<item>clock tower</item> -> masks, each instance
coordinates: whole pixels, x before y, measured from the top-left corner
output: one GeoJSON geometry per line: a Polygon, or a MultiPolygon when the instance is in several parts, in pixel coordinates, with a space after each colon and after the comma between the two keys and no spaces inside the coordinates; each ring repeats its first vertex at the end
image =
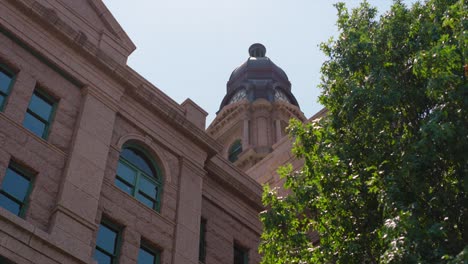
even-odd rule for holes
{"type": "Polygon", "coordinates": [[[285,72],[265,56],[266,48],[261,44],[257,43],[250,46],[248,60],[233,71],[227,83],[227,93],[222,101],[216,117],[206,131],[223,145],[223,155],[241,169],[247,170],[271,152],[275,144],[286,135],[285,130],[291,117],[302,121],[306,120],[294,96],[291,92],[291,85],[285,72]]]}

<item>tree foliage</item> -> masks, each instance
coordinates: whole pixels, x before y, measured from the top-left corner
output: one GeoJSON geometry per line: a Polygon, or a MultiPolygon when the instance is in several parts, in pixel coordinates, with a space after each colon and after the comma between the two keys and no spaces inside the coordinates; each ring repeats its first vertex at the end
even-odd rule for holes
{"type": "Polygon", "coordinates": [[[277,197],[275,191],[265,187],[264,200],[267,210],[260,215],[265,228],[260,249],[264,263],[468,263],[467,191],[468,187],[468,87],[467,83],[468,27],[468,5],[466,0],[427,0],[409,7],[396,0],[388,12],[377,18],[377,11],[366,2],[350,12],[343,3],[337,4],[339,37],[322,45],[322,49],[328,57],[322,68],[322,94],[319,101],[328,109],[327,117],[304,125],[294,120],[290,126],[290,132],[295,141],[294,153],[305,162],[303,170],[294,172],[287,167],[280,170],[285,179],[285,187],[292,191],[288,197],[277,197]],[[320,244],[312,244],[309,237],[313,229],[319,233],[320,244]]]}

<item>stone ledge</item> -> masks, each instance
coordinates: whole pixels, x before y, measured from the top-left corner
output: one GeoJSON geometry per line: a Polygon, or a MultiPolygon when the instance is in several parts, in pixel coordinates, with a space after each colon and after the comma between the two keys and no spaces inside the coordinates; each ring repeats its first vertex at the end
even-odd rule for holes
{"type": "Polygon", "coordinates": [[[208,176],[214,177],[215,180],[223,183],[237,195],[248,203],[252,205],[254,209],[259,212],[264,209],[261,196],[263,191],[261,186],[254,180],[221,156],[217,155],[211,159],[206,163],[205,167],[208,172],[208,176]]]}
{"type": "MultiPolygon", "coordinates": [[[[11,3],[23,10],[30,17],[40,20],[40,24],[47,25],[51,32],[57,34],[64,39],[66,44],[74,49],[79,51],[92,63],[100,68],[109,75],[115,76],[115,80],[121,83],[130,94],[137,97],[155,110],[171,124],[180,129],[186,135],[197,142],[212,155],[222,150],[222,146],[190,121],[184,115],[184,109],[178,104],[126,65],[121,65],[105,54],[96,46],[82,38],[79,32],[75,30],[69,25],[62,21],[55,15],[49,17],[50,13],[46,7],[42,6],[39,2],[32,0],[10,0],[11,3]]],[[[33,48],[31,44],[27,41],[18,37],[8,29],[6,28],[1,30],[7,32],[6,36],[10,38],[15,37],[14,41],[37,57],[45,58],[51,56],[45,56],[33,48]]],[[[54,65],[54,69],[62,73],[66,72],[60,64],[60,62],[53,62],[49,61],[48,65],[54,65]]],[[[67,75],[68,79],[72,79],[77,86],[83,87],[79,77],[67,75]]]]}
{"type": "Polygon", "coordinates": [[[60,247],[60,243],[55,242],[49,234],[37,228],[25,220],[14,215],[5,209],[0,207],[0,231],[4,232],[11,237],[16,239],[20,233],[23,233],[30,238],[26,241],[16,240],[22,243],[33,249],[37,246],[36,242],[39,241],[43,245],[41,251],[35,250],[37,252],[52,259],[55,254],[58,263],[63,263],[64,259],[74,261],[70,263],[78,263],[82,264],[94,262],[91,258],[87,259],[80,258],[60,247]],[[48,247],[54,248],[50,250],[47,250],[48,247]],[[9,226],[11,229],[7,230],[9,226]]]}
{"type": "Polygon", "coordinates": [[[67,157],[67,154],[63,151],[54,145],[43,139],[38,137],[38,136],[31,132],[27,129],[13,120],[8,117],[2,112],[0,112],[0,118],[4,119],[5,120],[24,132],[25,133],[29,135],[33,138],[38,142],[48,148],[52,150],[63,157],[67,157]]]}

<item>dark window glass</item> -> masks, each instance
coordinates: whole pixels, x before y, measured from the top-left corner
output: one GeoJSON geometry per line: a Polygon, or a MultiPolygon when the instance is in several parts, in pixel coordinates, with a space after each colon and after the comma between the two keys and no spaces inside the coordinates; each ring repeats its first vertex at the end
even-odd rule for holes
{"type": "Polygon", "coordinates": [[[3,180],[0,192],[0,205],[11,212],[17,215],[21,215],[24,208],[27,202],[30,189],[31,185],[31,180],[26,174],[21,172],[21,169],[16,168],[18,165],[10,164],[6,171],[5,176],[3,180]]]}
{"type": "Polygon", "coordinates": [[[248,264],[248,250],[245,249],[237,245],[234,245],[234,264],[248,264]]]}
{"type": "Polygon", "coordinates": [[[98,264],[112,264],[116,262],[117,256],[117,250],[119,234],[119,231],[103,223],[101,223],[98,231],[96,243],[96,248],[95,252],[94,257],[98,264]]]}
{"type": "Polygon", "coordinates": [[[117,238],[118,232],[106,226],[101,224],[101,225],[98,232],[97,241],[97,245],[98,245],[104,250],[111,253],[114,253],[117,241],[117,238]]]}
{"type": "Polygon", "coordinates": [[[46,129],[47,125],[46,123],[38,119],[28,112],[27,112],[25,116],[24,122],[24,126],[39,137],[43,137],[44,133],[46,129]]]}
{"type": "Polygon", "coordinates": [[[125,182],[121,180],[118,178],[116,178],[115,183],[120,189],[131,195],[133,195],[133,193],[134,187],[129,185],[125,182]]]}
{"type": "Polygon", "coordinates": [[[5,194],[0,193],[0,206],[4,208],[12,213],[16,215],[20,215],[21,208],[21,204],[12,200],[12,199],[4,195],[5,194]]]}
{"type": "Polygon", "coordinates": [[[206,255],[206,242],[205,238],[206,230],[206,221],[205,219],[201,219],[200,229],[199,244],[199,262],[204,263],[205,263],[206,255]]]}
{"type": "Polygon", "coordinates": [[[7,191],[9,194],[15,198],[20,201],[24,201],[26,197],[29,188],[30,180],[11,168],[8,168],[2,184],[2,189],[7,191]]]}
{"type": "Polygon", "coordinates": [[[29,106],[29,110],[37,115],[44,120],[48,120],[49,119],[52,112],[53,106],[53,102],[47,101],[37,93],[33,93],[29,106]]]}
{"type": "Polygon", "coordinates": [[[0,68],[0,111],[2,110],[7,97],[10,91],[10,87],[13,81],[13,75],[12,75],[6,71],[4,69],[0,68]]]}
{"type": "Polygon", "coordinates": [[[233,162],[237,161],[239,155],[242,151],[242,144],[241,140],[236,140],[231,146],[229,149],[228,153],[228,157],[229,161],[233,162]]]}
{"type": "Polygon", "coordinates": [[[120,162],[118,165],[117,171],[117,175],[128,183],[134,185],[136,177],[136,171],[132,169],[127,165],[124,163],[120,162]]]}
{"type": "Polygon", "coordinates": [[[141,193],[138,193],[136,196],[137,199],[144,204],[151,208],[155,208],[155,203],[154,199],[152,199],[141,193]]]}
{"type": "Polygon", "coordinates": [[[49,128],[54,110],[55,102],[54,102],[46,96],[36,90],[35,90],[32,96],[23,124],[24,126],[38,136],[43,138],[47,138],[49,128]]]}
{"type": "Polygon", "coordinates": [[[122,151],[121,154],[117,169],[117,173],[115,183],[122,190],[138,199],[141,202],[151,208],[158,210],[159,200],[161,185],[160,180],[158,176],[157,171],[144,153],[134,148],[125,147],[122,151]]]}
{"type": "Polygon", "coordinates": [[[154,170],[150,167],[151,162],[146,158],[144,154],[137,150],[132,148],[125,148],[122,152],[121,157],[122,157],[135,166],[140,170],[144,172],[150,176],[155,177],[156,173],[154,173],[154,170]]]}
{"type": "Polygon", "coordinates": [[[0,257],[0,263],[5,264],[12,264],[14,263],[1,256],[0,257]]]}
{"type": "Polygon", "coordinates": [[[141,247],[139,251],[138,261],[137,264],[159,264],[159,256],[158,258],[159,253],[147,249],[143,247],[141,247]]]}
{"type": "Polygon", "coordinates": [[[0,94],[4,94],[4,95],[8,94],[9,90],[13,77],[12,75],[11,75],[1,68],[0,69],[0,94]]]}
{"type": "Polygon", "coordinates": [[[144,177],[141,177],[139,180],[139,190],[150,197],[156,197],[157,191],[157,185],[153,182],[144,177]]]}
{"type": "Polygon", "coordinates": [[[107,255],[103,252],[102,252],[98,249],[97,248],[94,257],[95,261],[96,260],[98,264],[112,264],[112,257],[108,255],[107,255]]]}

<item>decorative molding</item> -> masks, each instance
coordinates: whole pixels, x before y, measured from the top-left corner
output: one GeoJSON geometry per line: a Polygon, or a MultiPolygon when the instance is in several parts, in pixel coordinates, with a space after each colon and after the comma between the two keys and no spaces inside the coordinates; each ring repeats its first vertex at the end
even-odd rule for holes
{"type": "MultiPolygon", "coordinates": [[[[87,55],[88,60],[93,63],[123,85],[130,95],[135,96],[143,103],[149,106],[182,132],[205,149],[211,156],[222,150],[222,146],[208,135],[201,129],[185,118],[182,108],[166,95],[157,92],[157,88],[140,76],[126,65],[121,65],[106,54],[96,46],[90,42],[80,37],[80,32],[75,30],[64,21],[59,19],[53,10],[47,8],[34,0],[7,0],[26,12],[29,17],[33,17],[40,20],[46,29],[59,34],[63,38],[69,42],[67,44],[87,55]],[[76,42],[81,42],[81,45],[76,42]]],[[[23,47],[28,47],[28,51],[37,55],[45,60],[57,70],[67,75],[69,79],[75,80],[74,83],[80,87],[85,86],[79,81],[79,77],[72,76],[55,63],[45,58],[48,58],[26,44],[28,42],[19,38],[13,33],[8,33],[7,36],[11,38],[15,38],[17,43],[23,47]]],[[[0,25],[0,31],[9,32],[0,25]]]]}
{"type": "MultiPolygon", "coordinates": [[[[154,215],[156,215],[164,222],[171,226],[176,226],[176,223],[168,219],[161,214],[161,212],[158,212],[145,205],[139,201],[134,197],[125,192],[119,188],[112,182],[106,179],[104,179],[103,184],[104,184],[115,191],[123,195],[127,197],[124,197],[136,205],[137,206],[140,207],[154,215]]],[[[165,201],[161,201],[162,206],[164,202],[165,201]]],[[[164,191],[164,186],[163,188],[163,193],[164,191]]]]}
{"type": "Polygon", "coordinates": [[[242,199],[252,205],[256,210],[260,211],[264,209],[262,202],[261,196],[262,190],[261,186],[254,180],[221,156],[217,155],[211,159],[205,164],[205,168],[208,173],[208,177],[213,177],[214,180],[220,182],[233,191],[237,195],[242,199]],[[241,178],[245,180],[245,182],[241,182],[238,178],[241,178]],[[254,190],[255,186],[258,190],[254,190]]]}
{"type": "Polygon", "coordinates": [[[147,89],[145,89],[141,86],[136,87],[138,88],[132,90],[130,93],[134,96],[140,99],[149,107],[157,111],[162,118],[167,122],[177,128],[180,128],[180,131],[200,145],[204,149],[205,149],[211,157],[222,150],[221,144],[216,141],[203,130],[199,128],[185,117],[185,116],[177,112],[172,110],[171,107],[163,102],[160,97],[157,96],[153,93],[147,89]]]}
{"type": "MultiPolygon", "coordinates": [[[[0,224],[5,227],[5,222],[13,225],[15,229],[18,229],[30,235],[30,241],[34,238],[44,243],[45,247],[50,247],[56,250],[55,252],[57,252],[66,258],[72,259],[80,263],[89,263],[90,259],[83,259],[72,253],[62,248],[58,241],[54,241],[51,235],[35,227],[31,224],[25,221],[25,220],[13,215],[5,209],[0,208],[0,224]]],[[[14,237],[18,235],[17,233],[11,234],[11,233],[7,235],[14,237]]],[[[2,231],[6,231],[11,230],[10,228],[3,228],[2,231]]],[[[40,252],[41,254],[46,255],[46,252],[40,252]]],[[[50,255],[49,258],[53,259],[50,255]]],[[[36,249],[31,248],[35,251],[36,249]]],[[[59,259],[55,261],[60,261],[59,259]]]]}
{"type": "Polygon", "coordinates": [[[92,231],[93,231],[97,230],[98,226],[98,225],[89,221],[77,214],[65,207],[59,204],[57,204],[55,208],[54,208],[52,212],[52,216],[53,216],[58,212],[60,212],[66,215],[72,219],[75,220],[92,231]]]}

